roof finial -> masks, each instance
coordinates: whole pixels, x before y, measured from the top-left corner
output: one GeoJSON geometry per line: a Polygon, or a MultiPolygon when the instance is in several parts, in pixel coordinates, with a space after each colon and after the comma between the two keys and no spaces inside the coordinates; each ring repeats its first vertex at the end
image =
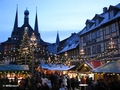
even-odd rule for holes
{"type": "Polygon", "coordinates": [[[17,10],[18,8],[18,3],[17,5],[17,10]]]}
{"type": "Polygon", "coordinates": [[[37,13],[37,6],[36,8],[36,15],[37,13]]]}

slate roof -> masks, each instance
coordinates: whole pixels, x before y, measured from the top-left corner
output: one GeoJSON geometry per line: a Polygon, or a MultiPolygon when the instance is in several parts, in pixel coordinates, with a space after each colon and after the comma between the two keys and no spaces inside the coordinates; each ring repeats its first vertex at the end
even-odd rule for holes
{"type": "Polygon", "coordinates": [[[113,61],[106,63],[103,65],[97,68],[92,70],[92,72],[97,73],[120,73],[120,60],[116,60],[118,61],[113,61]]]}
{"type": "Polygon", "coordinates": [[[115,8],[119,10],[120,10],[120,3],[115,6],[109,6],[108,10],[106,13],[98,14],[95,15],[92,20],[88,20],[91,21],[92,21],[96,18],[95,17],[99,16],[97,17],[102,17],[104,19],[97,25],[95,25],[95,22],[87,31],[86,26],[82,29],[82,33],[79,34],[82,35],[97,28],[100,26],[105,24],[119,17],[120,17],[120,11],[111,19],[109,19],[108,11],[111,9],[112,8],[110,7],[115,8]]]}
{"type": "Polygon", "coordinates": [[[57,54],[57,46],[54,42],[54,44],[51,44],[46,47],[46,50],[51,53],[57,54]]]}
{"type": "Polygon", "coordinates": [[[75,34],[71,34],[73,35],[69,37],[64,44],[63,47],[58,53],[61,53],[66,51],[71,50],[75,48],[79,45],[79,39],[78,34],[74,33],[75,34]]]}

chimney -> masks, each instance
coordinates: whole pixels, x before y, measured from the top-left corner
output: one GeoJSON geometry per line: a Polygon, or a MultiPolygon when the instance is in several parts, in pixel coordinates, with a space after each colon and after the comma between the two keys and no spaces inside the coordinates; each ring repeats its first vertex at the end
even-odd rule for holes
{"type": "Polygon", "coordinates": [[[103,9],[103,13],[106,13],[107,11],[107,7],[104,7],[103,9]]]}

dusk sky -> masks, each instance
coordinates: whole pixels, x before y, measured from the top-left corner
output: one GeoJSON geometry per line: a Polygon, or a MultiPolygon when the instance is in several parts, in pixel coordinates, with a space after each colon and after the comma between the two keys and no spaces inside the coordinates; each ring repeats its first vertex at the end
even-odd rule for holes
{"type": "Polygon", "coordinates": [[[39,27],[39,31],[42,39],[46,42],[54,43],[56,41],[57,31],[58,31],[60,39],[61,40],[62,40],[70,36],[72,32],[73,33],[75,32],[77,33],[82,30],[85,26],[85,23],[87,19],[92,19],[95,15],[96,14],[101,14],[103,11],[103,7],[105,7],[109,8],[110,5],[116,6],[119,2],[120,4],[120,0],[0,0],[0,42],[3,42],[7,40],[11,35],[13,28],[15,19],[16,9],[18,4],[18,26],[20,27],[23,25],[24,21],[24,11],[27,9],[29,12],[29,23],[34,30],[35,18],[36,12],[36,8],[37,6],[38,23],[39,27]]]}

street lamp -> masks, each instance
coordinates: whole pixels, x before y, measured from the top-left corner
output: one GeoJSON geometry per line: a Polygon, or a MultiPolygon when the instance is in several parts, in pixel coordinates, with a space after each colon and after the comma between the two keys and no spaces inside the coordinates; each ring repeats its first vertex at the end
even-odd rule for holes
{"type": "Polygon", "coordinates": [[[32,35],[30,38],[30,44],[32,55],[32,77],[34,74],[34,51],[37,46],[37,40],[33,32],[32,35]]]}

